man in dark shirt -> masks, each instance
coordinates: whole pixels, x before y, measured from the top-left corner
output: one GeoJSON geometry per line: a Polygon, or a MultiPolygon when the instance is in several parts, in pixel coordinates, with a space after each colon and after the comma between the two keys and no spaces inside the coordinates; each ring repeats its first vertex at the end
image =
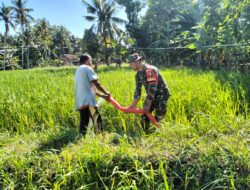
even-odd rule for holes
{"type": "MultiPolygon", "coordinates": [[[[134,94],[134,99],[131,105],[130,104],[130,108],[135,108],[141,96],[141,92],[142,84],[145,88],[145,90],[147,94],[143,107],[145,113],[149,113],[148,112],[152,113],[153,110],[155,110],[156,119],[159,121],[164,118],[167,108],[167,102],[170,96],[170,93],[167,85],[163,78],[156,67],[148,64],[144,64],[142,60],[142,57],[137,53],[133,53],[135,54],[130,55],[128,59],[131,68],[135,71],[137,71],[136,76],[136,88],[134,94]]],[[[146,130],[150,129],[149,128],[149,124],[150,122],[146,115],[142,115],[141,119],[142,127],[146,130]]]]}

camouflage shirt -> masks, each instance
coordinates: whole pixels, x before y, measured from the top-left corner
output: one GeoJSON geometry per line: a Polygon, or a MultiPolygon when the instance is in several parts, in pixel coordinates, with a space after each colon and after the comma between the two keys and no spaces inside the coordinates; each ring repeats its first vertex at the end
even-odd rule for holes
{"type": "Polygon", "coordinates": [[[149,99],[155,101],[166,101],[169,97],[170,95],[168,87],[165,81],[159,72],[159,70],[154,66],[146,64],[143,64],[143,70],[141,71],[137,71],[136,78],[136,87],[134,95],[134,99],[140,99],[141,95],[141,91],[142,85],[144,86],[147,94],[147,99],[149,99]]]}

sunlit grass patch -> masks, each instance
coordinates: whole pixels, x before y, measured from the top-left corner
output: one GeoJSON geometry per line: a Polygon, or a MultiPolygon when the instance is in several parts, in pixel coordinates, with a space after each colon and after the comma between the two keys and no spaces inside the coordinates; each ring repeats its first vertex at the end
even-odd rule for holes
{"type": "MultiPolygon", "coordinates": [[[[249,148],[250,121],[249,112],[249,76],[236,73],[194,70],[188,69],[165,69],[161,71],[170,89],[172,95],[168,103],[168,110],[165,118],[161,123],[161,128],[156,129],[152,126],[152,133],[145,134],[139,124],[139,115],[122,113],[105,101],[99,100],[104,123],[104,133],[96,135],[90,130],[85,139],[78,132],[79,115],[74,109],[74,73],[76,68],[65,67],[67,68],[49,68],[24,71],[0,72],[0,132],[0,189],[214,189],[250,189],[249,174],[250,169],[249,148]]],[[[131,103],[135,86],[135,73],[126,67],[121,69],[101,67],[98,72],[101,83],[110,91],[112,96],[123,106],[127,106],[131,103]]],[[[141,108],[146,92],[142,92],[143,96],[139,104],[141,108]]]]}

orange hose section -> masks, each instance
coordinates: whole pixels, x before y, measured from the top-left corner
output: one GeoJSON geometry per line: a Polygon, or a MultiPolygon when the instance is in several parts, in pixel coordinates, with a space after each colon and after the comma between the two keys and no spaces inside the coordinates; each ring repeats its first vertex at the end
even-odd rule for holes
{"type": "MultiPolygon", "coordinates": [[[[129,108],[123,107],[115,100],[111,97],[107,100],[114,106],[114,107],[123,112],[128,113],[143,114],[144,114],[144,113],[143,109],[135,108],[129,108]]],[[[151,122],[159,128],[160,126],[158,122],[154,116],[150,113],[147,113],[145,114],[151,122]]]]}

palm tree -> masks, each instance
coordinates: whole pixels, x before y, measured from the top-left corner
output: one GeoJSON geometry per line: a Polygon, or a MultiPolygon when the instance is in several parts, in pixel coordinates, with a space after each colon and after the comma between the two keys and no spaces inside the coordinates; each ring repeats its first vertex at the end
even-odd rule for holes
{"type": "Polygon", "coordinates": [[[42,55],[43,59],[47,60],[49,59],[50,51],[50,47],[52,43],[52,28],[47,20],[44,18],[45,19],[38,20],[34,26],[35,34],[36,38],[34,39],[34,43],[40,46],[40,48],[39,48],[42,55]]]}
{"type": "Polygon", "coordinates": [[[75,54],[79,52],[80,52],[80,44],[79,46],[80,42],[80,39],[73,35],[70,36],[70,41],[72,49],[72,53],[75,54]]]}
{"type": "Polygon", "coordinates": [[[13,3],[14,4],[13,8],[15,12],[15,18],[17,23],[20,24],[21,28],[22,38],[22,69],[24,66],[23,60],[24,54],[23,48],[24,42],[24,32],[25,28],[29,25],[30,21],[34,20],[33,17],[28,14],[29,13],[34,10],[26,7],[27,1],[25,0],[14,0],[13,3]]]}
{"type": "Polygon", "coordinates": [[[87,9],[87,12],[91,15],[85,16],[84,16],[87,21],[94,22],[94,23],[91,28],[91,30],[97,30],[95,31],[98,35],[103,36],[103,38],[100,44],[104,43],[105,51],[105,56],[106,62],[109,66],[108,58],[108,54],[107,52],[109,40],[112,39],[120,33],[122,31],[118,28],[117,24],[122,24],[126,21],[122,19],[115,16],[115,15],[117,8],[116,4],[114,0],[91,0],[91,3],[86,0],[82,0],[84,5],[86,5],[87,9]]]}
{"type": "Polygon", "coordinates": [[[12,21],[13,19],[13,13],[11,7],[8,6],[6,7],[3,2],[2,5],[2,7],[0,9],[0,20],[3,20],[5,24],[5,28],[4,41],[4,55],[3,70],[5,70],[6,62],[6,43],[7,37],[11,26],[13,28],[15,27],[12,21]]]}
{"type": "Polygon", "coordinates": [[[26,48],[26,53],[27,67],[30,68],[29,55],[29,47],[34,47],[34,44],[35,34],[30,27],[27,27],[24,32],[23,35],[23,39],[25,47],[26,46],[25,50],[26,48]]]}
{"type": "Polygon", "coordinates": [[[53,31],[54,31],[53,38],[53,44],[55,47],[55,49],[59,50],[59,57],[65,54],[69,53],[70,47],[71,49],[70,38],[71,34],[68,30],[68,29],[63,26],[56,26],[53,31]]]}

